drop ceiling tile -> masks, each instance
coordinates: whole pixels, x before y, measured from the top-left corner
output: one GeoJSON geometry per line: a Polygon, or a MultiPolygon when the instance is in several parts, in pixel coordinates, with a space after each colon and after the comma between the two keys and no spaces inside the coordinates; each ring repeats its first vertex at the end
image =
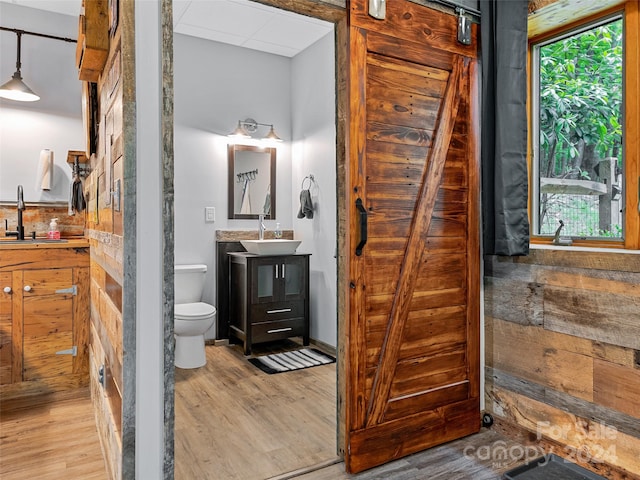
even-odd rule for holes
{"type": "Polygon", "coordinates": [[[261,41],[272,44],[287,46],[295,46],[300,52],[331,31],[332,25],[327,26],[295,18],[285,15],[273,15],[265,25],[252,36],[252,40],[261,41]]]}
{"type": "Polygon", "coordinates": [[[295,48],[284,45],[273,44],[256,40],[250,39],[243,43],[243,47],[261,51],[291,58],[298,54],[299,50],[295,48]]]}
{"type": "Polygon", "coordinates": [[[242,46],[246,42],[246,37],[206,29],[198,26],[181,24],[174,28],[174,33],[182,34],[205,39],[238,46],[242,46]]]}
{"type": "Polygon", "coordinates": [[[181,18],[180,25],[189,25],[196,26],[200,28],[229,34],[250,37],[266,23],[273,14],[268,13],[261,9],[257,9],[247,5],[226,0],[204,1],[192,1],[188,9],[181,18]]]}
{"type": "Polygon", "coordinates": [[[283,10],[279,10],[274,7],[267,5],[262,4],[252,0],[225,0],[231,3],[235,3],[241,5],[266,11],[267,12],[272,13],[281,11],[284,12],[283,10]]]}
{"type": "Polygon", "coordinates": [[[188,8],[191,3],[191,0],[173,0],[173,22],[174,28],[180,22],[182,17],[188,8]]]}

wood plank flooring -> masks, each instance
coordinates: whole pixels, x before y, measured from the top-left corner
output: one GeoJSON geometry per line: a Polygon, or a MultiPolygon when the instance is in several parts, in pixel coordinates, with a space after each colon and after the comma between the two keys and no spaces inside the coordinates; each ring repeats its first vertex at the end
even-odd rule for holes
{"type": "MultiPolygon", "coordinates": [[[[207,366],[192,370],[176,369],[175,424],[175,480],[207,479],[226,480],[261,480],[309,466],[336,459],[336,373],[335,364],[272,375],[268,375],[249,363],[238,346],[206,346],[207,366]]],[[[255,356],[269,352],[257,346],[253,350],[255,356]]]]}
{"type": "Polygon", "coordinates": [[[529,455],[528,461],[540,457],[542,453],[532,447],[528,448],[503,436],[494,430],[482,429],[480,433],[421,452],[355,475],[345,473],[343,463],[332,465],[319,470],[293,477],[283,477],[279,480],[294,478],[298,480],[467,480],[496,480],[502,478],[503,473],[525,462],[524,456],[529,455]]]}
{"type": "Polygon", "coordinates": [[[107,475],[95,423],[95,418],[88,388],[83,388],[66,393],[32,398],[28,400],[13,400],[2,403],[0,413],[0,479],[5,480],[53,480],[66,479],[105,480],[107,475]]]}
{"type": "MultiPolygon", "coordinates": [[[[502,473],[523,462],[518,453],[536,455],[493,430],[483,429],[481,433],[401,459],[357,475],[348,475],[336,457],[335,424],[335,364],[285,374],[267,375],[247,362],[239,347],[219,347],[207,346],[208,366],[195,370],[176,370],[175,480],[258,480],[428,480],[482,480],[499,479],[502,473]],[[321,464],[325,467],[308,473],[308,467],[321,464]],[[504,451],[508,453],[505,461],[496,456],[504,451]]],[[[80,389],[69,393],[40,399],[38,403],[15,401],[2,403],[0,414],[0,476],[1,480],[61,479],[105,480],[107,476],[96,430],[93,409],[87,389],[80,389]]]]}

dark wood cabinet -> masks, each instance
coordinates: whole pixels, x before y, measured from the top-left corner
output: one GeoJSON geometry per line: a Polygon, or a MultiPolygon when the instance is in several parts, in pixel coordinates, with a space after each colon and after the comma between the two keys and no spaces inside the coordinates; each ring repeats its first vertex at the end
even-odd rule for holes
{"type": "Polygon", "coordinates": [[[300,254],[269,256],[256,255],[243,252],[229,253],[230,284],[229,289],[229,336],[243,342],[245,356],[250,354],[253,344],[299,336],[303,338],[303,345],[309,345],[309,254],[300,254]]]}

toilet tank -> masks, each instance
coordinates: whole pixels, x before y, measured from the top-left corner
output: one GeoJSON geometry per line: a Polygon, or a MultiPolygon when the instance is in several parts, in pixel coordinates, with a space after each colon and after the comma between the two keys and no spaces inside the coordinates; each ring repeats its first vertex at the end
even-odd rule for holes
{"type": "Polygon", "coordinates": [[[174,288],[175,304],[192,303],[201,301],[205,280],[207,270],[207,266],[203,264],[198,264],[194,265],[174,265],[174,288]]]}

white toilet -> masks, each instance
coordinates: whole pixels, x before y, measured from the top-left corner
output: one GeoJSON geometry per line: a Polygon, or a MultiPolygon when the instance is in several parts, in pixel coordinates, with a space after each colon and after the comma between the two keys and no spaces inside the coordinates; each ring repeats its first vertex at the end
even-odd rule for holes
{"type": "Polygon", "coordinates": [[[202,264],[196,265],[174,265],[174,293],[175,297],[174,314],[175,360],[175,366],[184,369],[200,367],[206,365],[204,333],[213,325],[216,312],[216,307],[200,301],[203,293],[207,266],[202,264]]]}

